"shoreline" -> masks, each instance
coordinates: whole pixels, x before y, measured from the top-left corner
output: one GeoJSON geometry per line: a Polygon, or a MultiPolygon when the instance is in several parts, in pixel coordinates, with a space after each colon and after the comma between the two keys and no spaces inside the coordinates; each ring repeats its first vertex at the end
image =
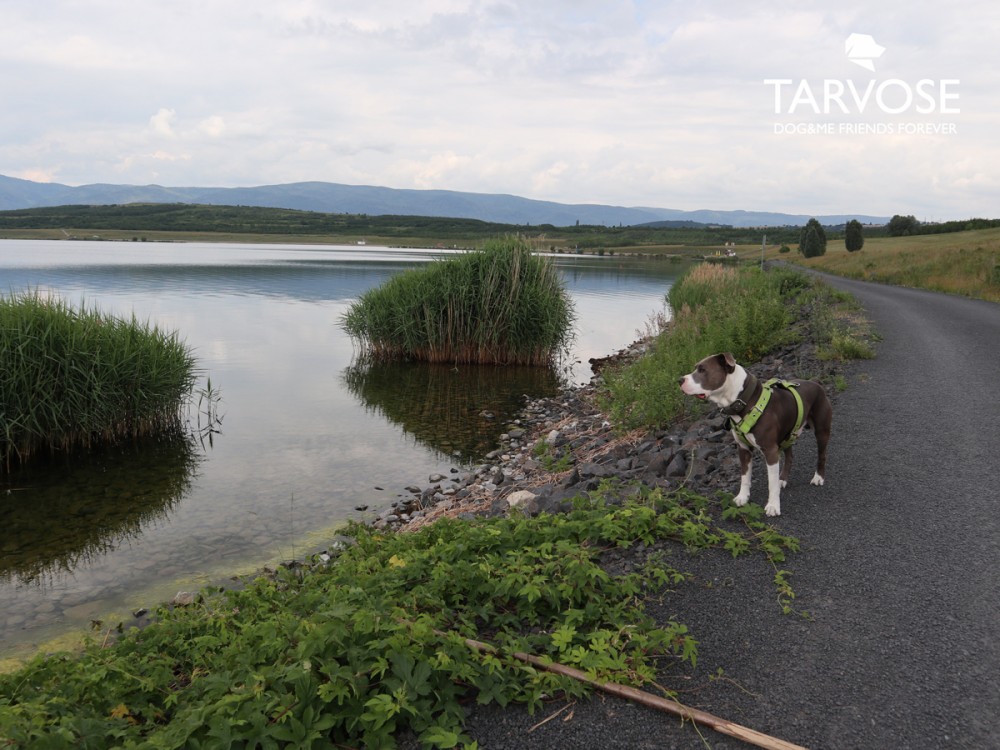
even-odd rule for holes
{"type": "MultiPolygon", "coordinates": [[[[498,517],[518,511],[532,516],[571,511],[573,498],[594,492],[606,481],[618,481],[626,496],[638,491],[637,482],[665,493],[685,489],[704,495],[737,490],[740,463],[719,411],[694,402],[686,416],[662,428],[639,428],[623,432],[616,429],[597,403],[604,368],[624,366],[645,354],[656,335],[643,337],[608,355],[590,360],[592,375],[589,383],[564,385],[557,396],[525,399],[525,404],[508,425],[497,447],[485,455],[484,461],[465,470],[452,468],[448,476],[438,473],[406,486],[372,517],[352,519],[377,530],[404,533],[420,529],[442,518],[472,519],[498,517]]],[[[346,541],[334,533],[325,544],[316,539],[315,551],[246,572],[233,571],[220,580],[193,591],[179,590],[172,598],[133,608],[124,618],[121,612],[108,613],[99,632],[74,631],[39,644],[31,653],[0,658],[0,671],[10,671],[41,653],[78,649],[87,638],[103,638],[106,644],[133,628],[141,629],[152,622],[159,607],[182,607],[197,602],[206,592],[239,588],[258,576],[274,576],[277,570],[326,566],[346,541]]],[[[835,362],[817,360],[813,340],[806,329],[799,343],[781,347],[757,362],[743,365],[760,378],[808,376],[826,380],[838,370],[835,362]]],[[[808,320],[796,324],[808,329],[808,320]]]]}
{"type": "MultiPolygon", "coordinates": [[[[572,498],[595,491],[605,480],[642,484],[668,493],[683,488],[702,494],[737,490],[739,483],[739,460],[723,417],[717,409],[694,402],[686,415],[672,424],[657,428],[639,428],[623,432],[615,428],[597,403],[604,368],[624,366],[646,353],[655,337],[649,335],[606,357],[589,360],[593,374],[588,384],[564,386],[557,397],[529,398],[501,438],[500,446],[486,455],[485,461],[464,472],[453,469],[450,477],[432,473],[423,485],[410,485],[367,523],[378,530],[415,531],[441,518],[499,517],[515,510],[532,515],[570,511],[572,498]]],[[[783,378],[808,377],[828,382],[840,369],[835,361],[819,360],[806,320],[797,323],[805,329],[800,342],[780,347],[756,362],[742,364],[762,381],[774,377],[783,378]]],[[[837,393],[827,386],[828,395],[835,401],[837,393]]]]}

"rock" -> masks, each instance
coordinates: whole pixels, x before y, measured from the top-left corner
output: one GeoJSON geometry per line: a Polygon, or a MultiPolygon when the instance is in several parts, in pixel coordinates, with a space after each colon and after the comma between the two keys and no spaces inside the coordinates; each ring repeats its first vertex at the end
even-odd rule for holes
{"type": "Polygon", "coordinates": [[[673,456],[665,468],[665,474],[669,477],[678,477],[686,475],[688,470],[688,462],[684,451],[678,451],[673,456]]]}
{"type": "Polygon", "coordinates": [[[607,478],[613,476],[615,472],[609,467],[601,464],[593,463],[587,463],[579,468],[579,476],[584,479],[593,478],[607,478]]]}
{"type": "Polygon", "coordinates": [[[446,479],[445,477],[439,473],[435,473],[428,476],[428,481],[432,484],[438,483],[446,479]]]}
{"type": "Polygon", "coordinates": [[[195,602],[196,596],[194,593],[185,591],[178,591],[171,601],[171,604],[175,606],[189,606],[195,602]]]}
{"type": "Polygon", "coordinates": [[[536,495],[532,492],[524,490],[514,492],[507,496],[506,500],[507,500],[509,507],[513,508],[518,506],[523,503],[527,503],[536,499],[536,495]]]}
{"type": "Polygon", "coordinates": [[[538,514],[539,510],[539,506],[535,494],[527,490],[523,490],[512,493],[506,499],[508,506],[511,510],[515,509],[524,514],[533,516],[538,514]]]}

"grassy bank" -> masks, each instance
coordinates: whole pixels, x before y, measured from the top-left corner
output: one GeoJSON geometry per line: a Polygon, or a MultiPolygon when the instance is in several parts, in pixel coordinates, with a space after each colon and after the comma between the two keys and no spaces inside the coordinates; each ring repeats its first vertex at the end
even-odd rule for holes
{"type": "Polygon", "coordinates": [[[1000,229],[994,228],[942,234],[867,239],[861,251],[848,253],[841,242],[830,242],[825,255],[806,260],[795,252],[784,254],[771,253],[771,257],[803,264],[808,267],[852,278],[949,293],[1000,303],[1000,229]]]}
{"type": "Polygon", "coordinates": [[[668,424],[684,415],[686,410],[698,407],[677,388],[678,381],[699,360],[714,353],[732,352],[738,361],[751,362],[780,344],[789,343],[799,335],[791,325],[799,315],[808,315],[820,358],[831,359],[867,358],[873,356],[865,324],[851,299],[792,269],[762,272],[755,267],[738,268],[726,265],[706,264],[694,267],[681,281],[671,288],[668,297],[674,316],[669,326],[655,340],[649,353],[624,369],[606,371],[604,405],[619,425],[630,427],[668,424]]]}
{"type": "Polygon", "coordinates": [[[0,298],[0,433],[0,469],[39,453],[62,452],[170,430],[180,425],[182,407],[191,393],[195,376],[193,355],[176,336],[147,325],[106,315],[96,309],[74,308],[63,302],[32,291],[0,298]]]}
{"type": "Polygon", "coordinates": [[[425,268],[401,272],[382,285],[363,294],[344,315],[343,327],[360,345],[364,355],[377,361],[418,360],[431,362],[542,365],[551,363],[565,348],[571,335],[573,316],[572,304],[553,265],[544,258],[532,254],[530,243],[517,237],[489,240],[482,249],[434,263],[425,268]]]}

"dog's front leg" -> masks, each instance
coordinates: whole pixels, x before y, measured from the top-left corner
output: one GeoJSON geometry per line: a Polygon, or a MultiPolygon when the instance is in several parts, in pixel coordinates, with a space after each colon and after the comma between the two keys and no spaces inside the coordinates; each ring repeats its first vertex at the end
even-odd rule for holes
{"type": "Polygon", "coordinates": [[[735,505],[741,507],[748,503],[750,495],[752,465],[752,455],[751,451],[738,444],[738,452],[741,469],[741,480],[739,492],[734,499],[735,505]]]}
{"type": "Polygon", "coordinates": [[[780,475],[781,485],[780,483],[781,488],[785,488],[787,486],[792,465],[793,457],[792,447],[788,447],[784,452],[784,459],[782,463],[780,475]]]}
{"type": "Polygon", "coordinates": [[[780,492],[782,484],[780,475],[779,454],[777,447],[772,450],[765,451],[765,460],[767,465],[768,481],[768,499],[765,509],[766,516],[780,516],[780,492]]]}

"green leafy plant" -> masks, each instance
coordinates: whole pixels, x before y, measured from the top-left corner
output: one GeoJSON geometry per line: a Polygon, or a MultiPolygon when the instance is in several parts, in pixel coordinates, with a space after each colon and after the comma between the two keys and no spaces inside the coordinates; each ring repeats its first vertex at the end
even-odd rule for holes
{"type": "Polygon", "coordinates": [[[533,455],[538,459],[540,464],[547,472],[558,473],[569,470],[573,464],[573,458],[570,452],[555,448],[544,439],[540,439],[535,444],[532,450],[533,455]]]}
{"type": "Polygon", "coordinates": [[[602,564],[605,553],[640,546],[678,544],[690,549],[724,547],[736,555],[757,550],[772,561],[795,546],[787,536],[763,533],[764,524],[748,526],[741,543],[716,524],[707,499],[686,492],[668,496],[645,487],[621,507],[607,505],[629,489],[608,483],[596,500],[581,500],[570,514],[473,521],[444,520],[413,533],[382,534],[358,525],[348,531],[355,541],[330,562],[259,577],[240,590],[208,592],[189,608],[161,609],[147,629],[129,631],[108,649],[93,644],[80,655],[40,656],[17,673],[0,676],[0,742],[19,747],[316,747],[343,746],[393,747],[397,731],[408,729],[427,747],[475,746],[463,732],[463,700],[525,703],[533,711],[550,694],[582,695],[585,686],[513,658],[514,652],[528,652],[573,666],[597,678],[639,685],[651,683],[666,658],[695,665],[698,644],[684,624],[671,620],[658,627],[644,611],[643,602],[687,581],[686,575],[655,553],[634,570],[613,574],[602,564]],[[466,638],[487,638],[498,651],[481,653],[468,648],[466,638]]]}

